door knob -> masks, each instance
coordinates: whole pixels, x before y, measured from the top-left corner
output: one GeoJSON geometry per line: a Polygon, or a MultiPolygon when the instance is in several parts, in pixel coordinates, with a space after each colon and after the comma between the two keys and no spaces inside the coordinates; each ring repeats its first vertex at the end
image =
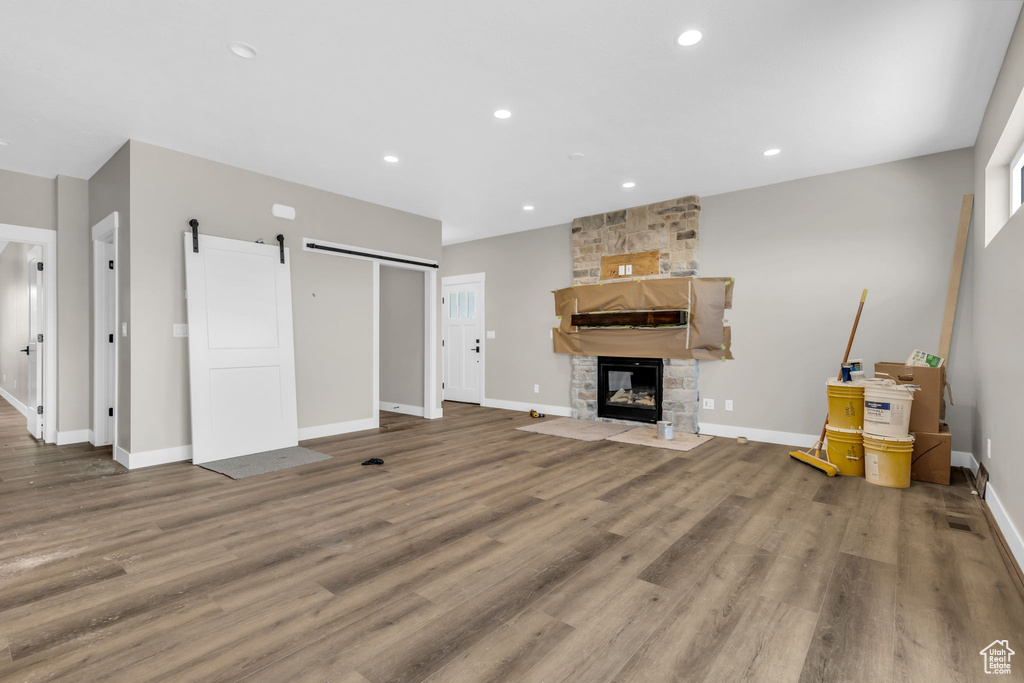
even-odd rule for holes
{"type": "Polygon", "coordinates": [[[478,344],[473,350],[478,353],[480,353],[480,347],[478,344]]]}
{"type": "Polygon", "coordinates": [[[20,352],[22,352],[29,356],[30,352],[30,348],[31,347],[27,346],[25,348],[20,350],[20,352]]]}

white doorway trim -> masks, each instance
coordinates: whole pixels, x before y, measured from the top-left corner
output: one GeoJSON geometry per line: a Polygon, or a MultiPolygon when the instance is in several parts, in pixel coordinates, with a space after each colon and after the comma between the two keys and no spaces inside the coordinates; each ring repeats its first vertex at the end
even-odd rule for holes
{"type": "Polygon", "coordinates": [[[118,430],[117,424],[119,411],[117,398],[119,354],[118,315],[119,288],[118,281],[118,240],[119,214],[115,211],[92,227],[93,343],[93,385],[92,389],[93,409],[89,442],[96,446],[115,445],[118,430]],[[107,278],[108,265],[107,244],[112,245],[114,266],[113,271],[114,291],[108,291],[107,278]],[[114,330],[113,368],[112,385],[110,385],[111,369],[108,365],[110,358],[108,352],[108,330],[114,330]],[[109,422],[107,412],[110,406],[114,408],[113,425],[108,429],[109,422]]]}
{"type": "Polygon", "coordinates": [[[42,358],[43,366],[43,399],[44,421],[43,440],[48,443],[57,443],[58,404],[57,399],[57,288],[56,284],[57,264],[57,234],[55,230],[50,230],[0,223],[0,241],[15,242],[42,246],[43,274],[43,290],[41,294],[42,317],[40,321],[44,337],[42,358]]]}
{"type": "Polygon", "coordinates": [[[380,265],[423,272],[424,279],[424,402],[423,418],[436,419],[442,417],[442,410],[437,398],[438,346],[437,342],[439,297],[437,273],[437,262],[422,258],[303,237],[303,250],[323,254],[372,262],[373,312],[372,332],[373,338],[372,364],[373,386],[370,399],[371,418],[372,427],[366,426],[361,429],[379,428],[379,416],[380,354],[379,348],[380,330],[380,265]],[[309,247],[310,243],[334,249],[341,249],[358,253],[342,253],[309,247]]]}
{"type": "MultiPolygon", "coordinates": [[[[447,276],[442,278],[441,285],[442,293],[447,285],[473,284],[479,284],[480,300],[477,304],[477,308],[480,313],[479,318],[479,324],[481,336],[479,391],[480,403],[482,407],[486,400],[485,380],[486,376],[486,309],[485,296],[486,272],[447,276]]],[[[441,400],[444,400],[443,391],[441,400]]]]}

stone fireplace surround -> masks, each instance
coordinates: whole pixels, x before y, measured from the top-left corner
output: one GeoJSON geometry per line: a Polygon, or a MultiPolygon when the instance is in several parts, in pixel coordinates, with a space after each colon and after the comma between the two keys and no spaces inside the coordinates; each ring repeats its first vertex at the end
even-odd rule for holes
{"type": "MultiPolygon", "coordinates": [[[[659,273],[647,277],[652,278],[697,276],[697,258],[699,227],[700,198],[692,196],[575,219],[572,226],[573,262],[573,285],[597,284],[600,280],[601,257],[657,250],[660,254],[659,273]]],[[[676,431],[697,433],[697,360],[664,359],[662,419],[671,420],[676,431]]],[[[620,421],[597,417],[597,357],[573,355],[572,360],[571,397],[572,417],[613,422],[620,421]]]]}

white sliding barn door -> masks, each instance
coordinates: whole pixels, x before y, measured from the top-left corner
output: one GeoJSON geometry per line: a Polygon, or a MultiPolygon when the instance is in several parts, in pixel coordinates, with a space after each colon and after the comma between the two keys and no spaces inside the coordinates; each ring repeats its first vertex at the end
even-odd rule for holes
{"type": "Polygon", "coordinates": [[[285,249],[285,264],[281,263],[279,246],[200,235],[198,253],[193,252],[192,233],[184,234],[189,342],[193,462],[201,463],[292,446],[298,443],[289,253],[285,249]]]}

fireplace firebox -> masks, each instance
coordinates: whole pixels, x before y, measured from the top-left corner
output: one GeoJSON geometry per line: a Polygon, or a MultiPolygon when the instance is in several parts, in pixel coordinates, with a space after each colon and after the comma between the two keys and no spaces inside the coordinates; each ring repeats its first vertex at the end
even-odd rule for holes
{"type": "Polygon", "coordinates": [[[663,363],[662,359],[605,357],[597,357],[597,416],[648,423],[655,423],[661,419],[662,397],[662,377],[663,363]]]}

